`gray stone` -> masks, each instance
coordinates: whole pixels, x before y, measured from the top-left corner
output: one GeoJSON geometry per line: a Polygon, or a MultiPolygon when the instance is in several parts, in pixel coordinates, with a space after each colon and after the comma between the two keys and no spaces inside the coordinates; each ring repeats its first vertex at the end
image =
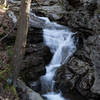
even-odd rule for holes
{"type": "Polygon", "coordinates": [[[54,83],[58,86],[56,87],[59,87],[65,94],[68,89],[70,90],[74,88],[78,89],[76,90],[79,91],[83,96],[87,96],[87,98],[89,97],[89,93],[91,93],[90,90],[94,81],[93,66],[89,64],[89,63],[82,60],[82,58],[80,61],[80,59],[76,57],[72,57],[67,64],[66,64],[58,69],[56,73],[55,80],[56,82],[54,83]]]}
{"type": "MultiPolygon", "coordinates": [[[[31,89],[27,86],[26,87],[25,83],[20,80],[17,80],[17,87],[21,89],[22,89],[22,90],[25,94],[26,97],[27,95],[27,99],[25,100],[42,100],[44,99],[40,96],[41,95],[37,93],[31,89]]],[[[24,100],[26,99],[24,98],[23,96],[24,100]]]]}
{"type": "Polygon", "coordinates": [[[35,6],[32,6],[33,12],[34,10],[37,14],[40,13],[41,13],[46,16],[53,20],[57,20],[61,19],[63,14],[65,13],[65,9],[64,6],[66,4],[64,2],[66,1],[63,1],[62,5],[63,3],[64,5],[61,6],[60,7],[59,0],[43,0],[42,2],[42,0],[37,3],[39,3],[39,7],[38,4],[35,8],[35,6]]]}

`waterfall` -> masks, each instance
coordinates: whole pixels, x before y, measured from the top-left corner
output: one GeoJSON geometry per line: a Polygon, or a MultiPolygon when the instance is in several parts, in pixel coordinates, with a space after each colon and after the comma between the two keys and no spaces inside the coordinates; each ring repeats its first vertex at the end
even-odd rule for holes
{"type": "Polygon", "coordinates": [[[67,27],[66,27],[53,22],[49,22],[51,21],[47,18],[43,17],[39,17],[40,19],[45,20],[45,28],[43,30],[43,34],[44,42],[50,49],[53,54],[53,57],[49,65],[47,66],[46,67],[46,73],[45,75],[41,77],[41,81],[42,89],[45,94],[43,96],[47,98],[47,100],[65,100],[61,95],[61,93],[56,93],[54,92],[54,88],[55,80],[54,82],[53,78],[58,67],[59,67],[66,62],[67,62],[68,58],[74,53],[76,49],[73,39],[72,35],[76,33],[71,32],[67,27]]]}
{"type": "MultiPolygon", "coordinates": [[[[50,20],[48,18],[44,17],[39,17],[34,14],[33,15],[32,11],[30,15],[39,18],[37,19],[41,19],[45,21],[45,25],[43,25],[43,34],[44,44],[48,46],[53,54],[53,57],[50,63],[46,67],[46,74],[43,76],[42,76],[40,80],[41,80],[42,89],[45,94],[42,95],[48,99],[46,100],[66,100],[64,99],[66,98],[62,97],[61,92],[59,93],[55,93],[54,90],[55,81],[53,80],[55,73],[57,69],[58,68],[65,63],[66,63],[70,56],[75,52],[76,48],[74,43],[73,34],[76,34],[72,32],[68,29],[68,28],[62,25],[60,25],[54,22],[50,22],[50,20]]],[[[17,21],[16,17],[15,17],[13,12],[9,12],[9,17],[12,18],[13,22],[16,23],[17,21]]],[[[31,17],[30,19],[30,23],[34,23],[34,22],[31,17]]],[[[14,1],[12,0],[8,0],[12,2],[14,1]]],[[[36,23],[35,25],[37,25],[36,23]]]]}
{"type": "MultiPolygon", "coordinates": [[[[39,17],[32,13],[32,9],[30,15],[30,16],[34,16],[34,18],[37,17],[35,18],[39,18],[35,20],[37,21],[33,21],[32,17],[31,19],[30,17],[30,23],[36,24],[34,25],[38,27],[40,26],[38,25],[40,24],[34,23],[41,20],[37,20],[40,19],[41,19],[45,21],[45,25],[43,25],[43,36],[44,42],[50,49],[53,54],[53,57],[50,63],[46,67],[46,73],[45,75],[41,77],[41,81],[42,89],[43,90],[45,94],[43,94],[44,98],[45,96],[47,100],[65,100],[65,98],[61,95],[61,91],[60,93],[55,93],[54,90],[55,81],[53,80],[55,73],[57,69],[57,68],[61,67],[61,65],[65,64],[69,58],[74,53],[76,49],[76,47],[74,43],[73,34],[76,34],[72,32],[68,29],[68,28],[62,25],[60,25],[54,22],[51,22],[48,18],[44,17],[39,17]]],[[[17,21],[16,17],[13,12],[9,12],[9,17],[12,18],[13,22],[16,23],[17,21]]],[[[14,3],[19,3],[20,5],[20,1],[14,0],[8,0],[9,2],[14,3]]]]}

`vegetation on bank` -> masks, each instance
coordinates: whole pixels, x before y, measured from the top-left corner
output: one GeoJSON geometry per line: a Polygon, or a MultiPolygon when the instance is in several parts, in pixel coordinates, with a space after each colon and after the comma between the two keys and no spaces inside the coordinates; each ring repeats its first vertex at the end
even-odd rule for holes
{"type": "MultiPolygon", "coordinates": [[[[28,25],[29,19],[29,15],[31,0],[21,0],[20,14],[19,18],[20,17],[18,21],[17,34],[16,38],[15,45],[14,47],[7,45],[5,45],[5,49],[4,51],[6,52],[6,56],[7,56],[9,61],[5,62],[2,60],[6,59],[4,57],[0,59],[0,89],[2,89],[2,93],[5,93],[3,94],[2,94],[4,98],[5,99],[4,95],[9,94],[13,95],[13,99],[9,98],[7,99],[14,100],[18,100],[18,96],[16,90],[16,82],[20,72],[20,66],[22,62],[23,57],[25,52],[26,43],[27,39],[28,25]]],[[[1,38],[2,36],[0,43],[2,46],[2,38],[5,38],[6,34],[8,36],[5,32],[6,29],[9,25],[5,27],[2,23],[3,20],[6,20],[2,18],[4,18],[6,13],[9,8],[7,8],[8,4],[7,0],[1,0],[0,5],[0,9],[4,12],[0,12],[1,15],[0,19],[2,20],[0,24],[1,28],[5,31],[1,34],[0,32],[1,38]],[[4,37],[2,37],[4,33],[5,33],[4,37]]],[[[8,20],[11,18],[7,19],[8,20]]],[[[1,96],[1,92],[0,94],[1,96]]]]}

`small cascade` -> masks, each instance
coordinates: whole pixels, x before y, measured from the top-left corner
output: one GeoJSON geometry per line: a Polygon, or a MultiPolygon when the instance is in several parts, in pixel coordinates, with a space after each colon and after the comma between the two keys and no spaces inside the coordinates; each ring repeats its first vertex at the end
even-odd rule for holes
{"type": "Polygon", "coordinates": [[[42,91],[46,94],[42,95],[48,99],[46,100],[65,100],[61,95],[61,93],[55,93],[54,90],[55,81],[53,79],[56,71],[58,67],[59,67],[65,63],[66,63],[70,56],[74,53],[76,49],[72,35],[76,33],[71,32],[67,27],[66,27],[53,22],[49,22],[51,21],[47,18],[43,17],[37,17],[43,20],[45,20],[45,26],[43,30],[43,34],[44,42],[50,49],[53,54],[53,57],[49,65],[47,66],[46,67],[46,74],[43,76],[41,78],[42,91]]]}
{"type": "MultiPolygon", "coordinates": [[[[36,16],[33,12],[32,14],[32,10],[31,8],[30,18],[29,22],[31,22],[29,23],[37,28],[44,28],[43,29],[43,34],[44,44],[48,46],[53,54],[52,60],[51,61],[46,67],[46,73],[45,75],[41,77],[40,81],[41,81],[42,92],[44,93],[43,95],[46,99],[47,100],[68,100],[63,97],[61,92],[57,93],[54,91],[55,81],[53,78],[54,78],[56,70],[68,61],[68,59],[72,56],[76,49],[76,47],[74,43],[73,33],[74,34],[76,34],[70,31],[72,30],[70,30],[66,27],[62,25],[60,25],[54,22],[52,22],[46,17],[42,17],[36,16]],[[42,27],[41,26],[42,24],[42,27]]],[[[17,21],[17,19],[13,12],[9,11],[9,17],[12,18],[13,22],[16,23],[17,21]]],[[[9,2],[20,5],[21,2],[18,0],[8,0],[9,2]]],[[[67,0],[72,4],[74,4],[73,6],[77,7],[76,6],[76,4],[75,6],[74,2],[78,2],[80,0],[72,0],[74,1],[67,0]]],[[[34,95],[31,95],[32,100],[34,100],[34,95]]]]}

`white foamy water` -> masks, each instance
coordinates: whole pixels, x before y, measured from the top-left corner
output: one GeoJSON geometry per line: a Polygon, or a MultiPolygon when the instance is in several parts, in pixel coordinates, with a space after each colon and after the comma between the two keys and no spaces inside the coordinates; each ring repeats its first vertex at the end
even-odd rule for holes
{"type": "MultiPolygon", "coordinates": [[[[42,96],[46,97],[48,100],[65,100],[61,95],[60,93],[57,94],[53,92],[51,92],[42,96]]],[[[67,98],[67,100],[68,100],[68,99],[67,98]]]]}
{"type": "Polygon", "coordinates": [[[17,19],[14,13],[15,12],[9,11],[8,10],[8,14],[10,18],[11,18],[14,23],[18,22],[17,21],[17,19]]]}
{"type": "Polygon", "coordinates": [[[44,30],[43,28],[43,34],[44,42],[50,49],[53,54],[54,54],[52,59],[49,65],[47,66],[46,67],[46,74],[43,76],[41,78],[42,90],[47,94],[42,95],[48,99],[46,100],[65,100],[61,95],[61,93],[55,93],[54,91],[54,87],[55,81],[53,80],[55,73],[58,67],[59,68],[62,64],[66,63],[70,56],[75,52],[76,48],[74,44],[74,42],[72,36],[74,34],[76,34],[72,32],[66,27],[53,22],[50,22],[48,18],[40,17],[38,18],[45,20],[45,24],[46,23],[44,30]]]}

